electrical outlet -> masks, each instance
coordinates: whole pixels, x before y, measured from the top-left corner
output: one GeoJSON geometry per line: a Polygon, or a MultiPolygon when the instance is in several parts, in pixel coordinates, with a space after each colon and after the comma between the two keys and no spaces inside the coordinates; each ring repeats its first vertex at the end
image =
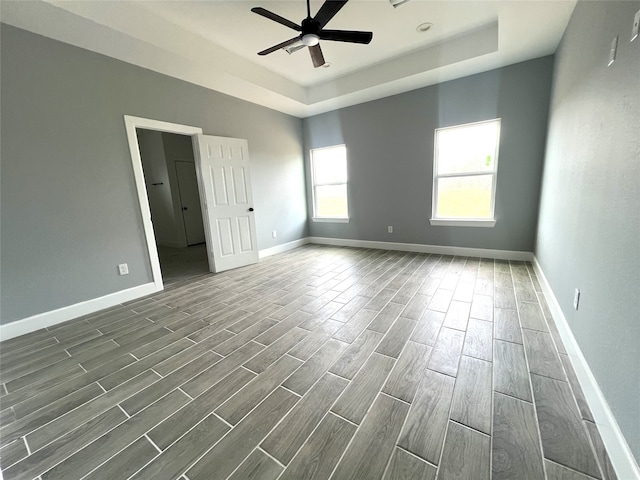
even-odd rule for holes
{"type": "Polygon", "coordinates": [[[277,232],[278,231],[274,230],[272,232],[272,238],[276,238],[277,236],[277,232]]]}
{"type": "Polygon", "coordinates": [[[124,263],[125,264],[120,264],[118,265],[119,275],[129,275],[128,264],[124,263]]]}
{"type": "Polygon", "coordinates": [[[580,290],[576,288],[575,290],[573,304],[575,310],[578,310],[579,304],[580,294],[580,290]]]}
{"type": "Polygon", "coordinates": [[[632,29],[631,42],[632,42],[638,37],[640,25],[640,10],[638,10],[635,15],[634,17],[634,21],[632,29]]]}
{"type": "Polygon", "coordinates": [[[388,226],[388,230],[387,228],[388,233],[391,233],[389,234],[393,233],[393,226],[388,226]]]}

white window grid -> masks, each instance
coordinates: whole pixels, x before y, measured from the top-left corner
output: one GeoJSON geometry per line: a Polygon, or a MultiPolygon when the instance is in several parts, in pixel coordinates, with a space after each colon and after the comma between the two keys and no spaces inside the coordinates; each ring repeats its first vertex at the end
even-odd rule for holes
{"type": "Polygon", "coordinates": [[[495,220],[495,204],[497,177],[501,122],[501,118],[497,118],[483,121],[438,128],[435,131],[433,179],[432,210],[432,219],[437,220],[450,220],[455,222],[495,220]],[[478,171],[438,174],[438,132],[449,129],[454,129],[467,127],[486,123],[497,123],[497,136],[496,147],[494,155],[493,168],[491,171],[478,171]],[[488,176],[490,175],[492,179],[492,185],[490,209],[491,214],[490,218],[482,218],[476,217],[464,218],[454,217],[456,218],[442,217],[437,216],[438,183],[438,179],[443,178],[454,178],[480,176],[488,176]]]}
{"type": "Polygon", "coordinates": [[[346,145],[342,144],[325,147],[311,149],[310,153],[311,163],[312,191],[313,213],[313,219],[317,221],[328,220],[330,221],[335,220],[345,220],[349,218],[348,185],[348,161],[346,161],[346,178],[344,182],[334,182],[316,183],[315,174],[315,169],[316,165],[314,161],[314,152],[323,150],[327,150],[339,148],[344,148],[345,152],[345,158],[348,158],[347,155],[346,145]],[[347,196],[346,200],[347,204],[347,216],[319,216],[317,213],[317,205],[316,200],[317,196],[316,189],[319,186],[340,186],[344,184],[347,188],[347,196]]]}

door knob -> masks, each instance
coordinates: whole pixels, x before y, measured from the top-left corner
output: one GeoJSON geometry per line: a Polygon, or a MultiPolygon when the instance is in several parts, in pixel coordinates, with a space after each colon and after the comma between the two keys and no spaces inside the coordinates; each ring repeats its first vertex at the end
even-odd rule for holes
{"type": "Polygon", "coordinates": [[[250,207],[248,210],[249,212],[253,212],[254,210],[254,208],[250,207]]]}

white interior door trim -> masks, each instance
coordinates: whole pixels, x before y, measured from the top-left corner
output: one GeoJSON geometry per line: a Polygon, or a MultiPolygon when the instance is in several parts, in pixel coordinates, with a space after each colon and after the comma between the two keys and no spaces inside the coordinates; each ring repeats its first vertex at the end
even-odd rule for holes
{"type": "Polygon", "coordinates": [[[163,283],[158,252],[152,223],[148,197],[144,179],[142,164],[136,132],[136,128],[140,128],[178,134],[193,136],[203,133],[202,128],[178,124],[132,116],[124,115],[125,126],[131,158],[138,199],[151,267],[156,291],[163,290],[163,283]]]}

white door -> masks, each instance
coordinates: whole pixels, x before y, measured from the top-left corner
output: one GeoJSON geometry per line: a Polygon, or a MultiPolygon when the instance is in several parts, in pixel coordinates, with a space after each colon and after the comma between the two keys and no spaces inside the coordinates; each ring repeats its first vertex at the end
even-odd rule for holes
{"type": "Polygon", "coordinates": [[[205,238],[202,213],[199,193],[195,168],[195,163],[184,161],[176,161],[175,164],[179,194],[183,220],[187,242],[188,246],[204,243],[205,238]]]}
{"type": "Polygon", "coordinates": [[[232,138],[196,135],[196,156],[198,179],[205,209],[205,232],[207,240],[210,269],[214,272],[218,272],[258,262],[258,254],[249,167],[248,145],[246,140],[232,138]]]}

